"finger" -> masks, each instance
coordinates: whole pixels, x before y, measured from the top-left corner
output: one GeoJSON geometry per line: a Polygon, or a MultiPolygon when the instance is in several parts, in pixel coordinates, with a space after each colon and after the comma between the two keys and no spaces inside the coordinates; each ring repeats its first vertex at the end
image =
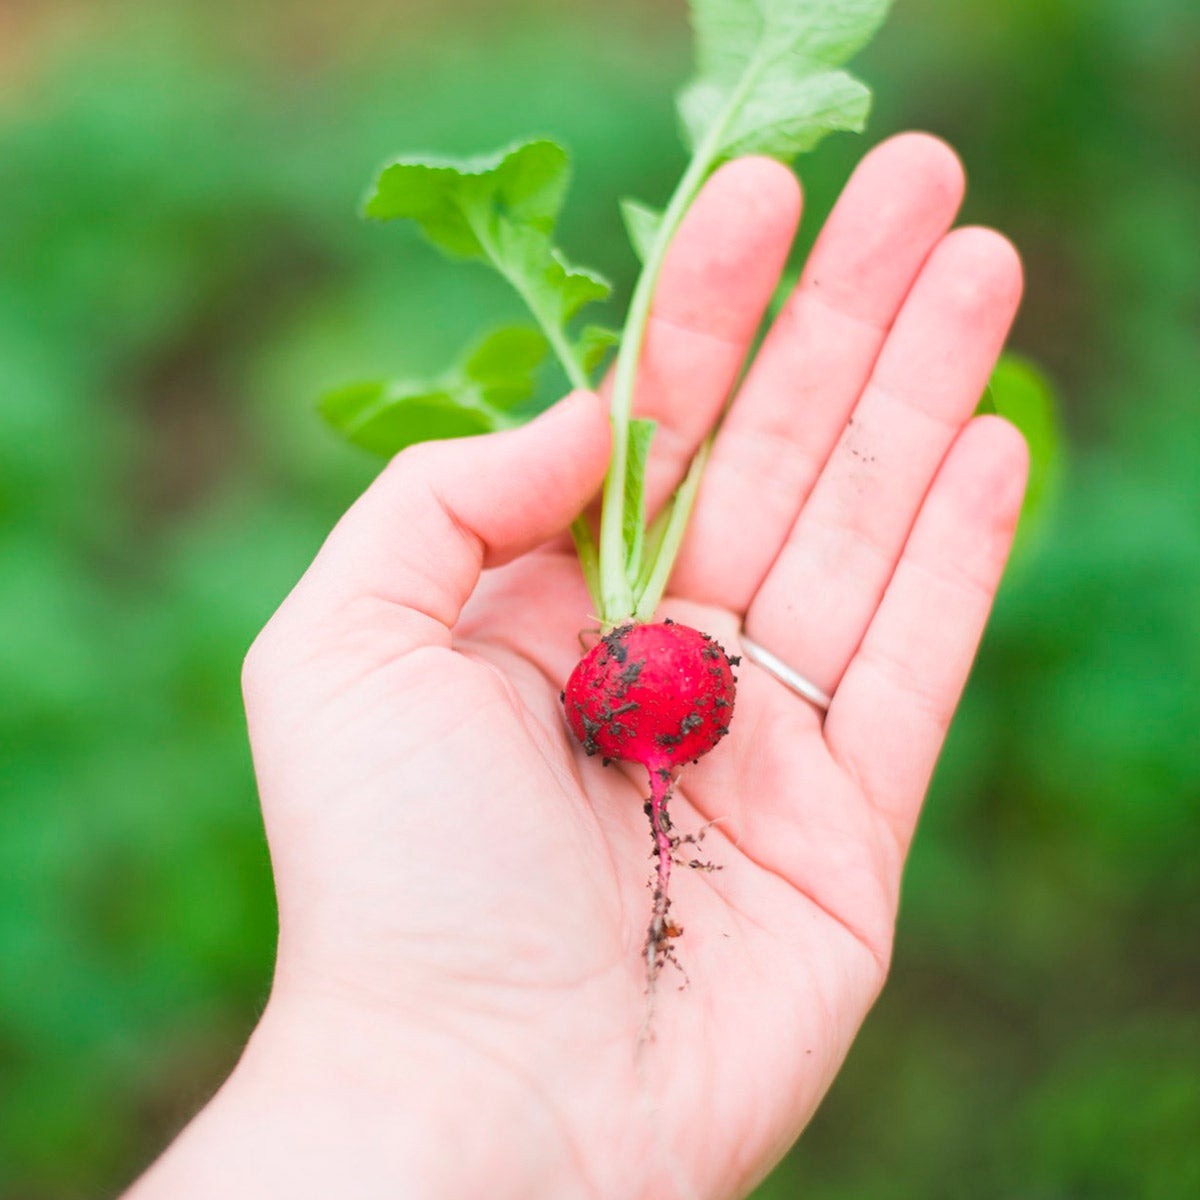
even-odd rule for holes
{"type": "Polygon", "coordinates": [[[927,490],[950,445],[977,405],[1016,311],[1021,288],[1020,262],[1009,242],[990,230],[962,229],[947,235],[930,257],[902,308],[867,386],[811,494],[746,615],[747,633],[831,695],[875,612],[927,490]]]}
{"type": "Polygon", "coordinates": [[[638,368],[634,413],[658,421],[646,477],[648,511],[654,511],[680,482],[695,451],[715,421],[734,384],[783,269],[799,217],[801,195],[795,177],[781,163],[752,156],[726,164],[713,175],[690,208],[670,246],[656,285],[638,368]]]}
{"type": "Polygon", "coordinates": [[[451,630],[485,566],[496,566],[535,547],[565,528],[602,483],[610,448],[609,424],[603,404],[594,393],[575,392],[523,428],[484,436],[420,444],[398,454],[338,523],[288,603],[302,608],[310,620],[323,620],[357,598],[374,598],[393,607],[393,648],[403,650],[426,644],[449,645],[451,630]]]}
{"type": "Polygon", "coordinates": [[[979,417],[965,428],[934,482],[880,606],[835,695],[825,723],[825,737],[832,753],[859,782],[870,799],[890,820],[903,846],[910,840],[922,798],[975,655],[1012,540],[1025,487],[1028,455],[1020,432],[999,417],[979,417]]]}
{"type": "Polygon", "coordinates": [[[743,613],[762,582],[865,385],[888,331],[926,257],[954,220],[963,192],[963,172],[957,157],[943,142],[924,134],[912,133],[892,138],[867,155],[846,186],[815,245],[800,282],[775,321],[717,437],[671,590],[743,613]]]}

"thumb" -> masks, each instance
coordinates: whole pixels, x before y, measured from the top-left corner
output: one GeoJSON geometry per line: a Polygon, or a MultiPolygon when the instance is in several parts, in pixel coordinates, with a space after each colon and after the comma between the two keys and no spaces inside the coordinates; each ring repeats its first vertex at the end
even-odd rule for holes
{"type": "Polygon", "coordinates": [[[325,612],[366,596],[396,605],[404,624],[403,640],[410,646],[448,643],[448,633],[476,585],[483,568],[511,560],[561,532],[580,511],[601,484],[610,454],[610,429],[604,405],[594,393],[573,392],[525,427],[483,436],[418,444],[398,454],[337,524],[291,599],[325,612]]]}

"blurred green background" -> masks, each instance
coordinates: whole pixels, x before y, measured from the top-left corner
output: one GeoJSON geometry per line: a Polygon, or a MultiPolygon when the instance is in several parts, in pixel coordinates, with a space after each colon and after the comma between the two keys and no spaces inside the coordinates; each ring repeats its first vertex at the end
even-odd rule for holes
{"type": "MultiPolygon", "coordinates": [[[[661,201],[683,165],[669,98],[690,62],[683,3],[254,2],[0,4],[0,1198],[53,1200],[113,1193],[146,1163],[227,1072],[267,993],[274,937],[272,896],[237,688],[242,653],[376,465],[323,430],[312,406],[321,389],[356,377],[436,369],[486,314],[513,311],[503,289],[482,270],[452,269],[405,231],[359,224],[355,205],[376,163],[398,150],[480,151],[532,131],[564,138],[578,162],[563,246],[629,288],[633,266],[615,209],[621,194],[661,201]]],[[[868,139],[839,135],[800,165],[808,194],[807,241],[866,145],[907,126],[931,129],[959,147],[972,181],[964,219],[1001,226],[1025,253],[1029,294],[1012,345],[1043,364],[1062,396],[1067,435],[1059,500],[1011,569],[913,852],[892,980],[815,1122],[760,1198],[1173,1198],[1200,1195],[1200,252],[1200,10],[1189,0],[907,0],[857,66],[878,94],[868,139]]]]}

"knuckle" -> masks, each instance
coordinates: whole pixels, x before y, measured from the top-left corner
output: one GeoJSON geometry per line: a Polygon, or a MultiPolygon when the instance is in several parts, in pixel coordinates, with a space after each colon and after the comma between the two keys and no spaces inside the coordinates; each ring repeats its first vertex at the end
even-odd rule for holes
{"type": "Polygon", "coordinates": [[[426,441],[413,444],[404,448],[394,455],[385,468],[385,473],[394,479],[409,481],[427,478],[435,472],[444,455],[445,447],[437,442],[426,441]]]}

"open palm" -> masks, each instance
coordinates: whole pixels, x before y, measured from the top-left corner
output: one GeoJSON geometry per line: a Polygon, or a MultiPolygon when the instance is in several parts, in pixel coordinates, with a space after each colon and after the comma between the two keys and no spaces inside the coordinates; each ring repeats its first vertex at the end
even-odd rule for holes
{"type": "MultiPolygon", "coordinates": [[[[1021,270],[1011,246],[986,229],[949,230],[962,193],[955,157],[931,137],[905,134],[874,151],[854,175],[724,418],[663,613],[712,633],[736,654],[740,628],[834,697],[827,716],[746,660],[730,735],[710,756],[685,770],[670,805],[677,832],[706,832],[702,852],[720,871],[676,871],[672,884],[681,974],[668,967],[656,987],[653,1039],[638,1045],[647,1007],[643,942],[650,910],[651,845],[640,770],[587,759],[566,730],[558,697],[589,623],[587,594],[562,529],[598,487],[609,450],[603,404],[578,394],[519,432],[423,447],[399,456],[345,518],[250,654],[246,680],[248,712],[281,909],[276,998],[361,1034],[380,1077],[420,1085],[433,1111],[454,1111],[441,1091],[466,1088],[475,1118],[456,1129],[453,1169],[472,1195],[723,1196],[743,1194],[799,1133],[833,1076],[887,972],[902,864],[928,778],[974,655],[1020,507],[1025,461],[1020,435],[997,418],[970,418],[1018,303],[1021,270]],[[508,1155],[497,1174],[478,1174],[497,1144],[508,1155]]],[[[793,178],[775,163],[755,158],[726,165],[709,184],[678,234],[660,282],[640,371],[637,410],[659,421],[649,482],[651,504],[664,501],[728,399],[787,255],[800,205],[793,178]]]]}

